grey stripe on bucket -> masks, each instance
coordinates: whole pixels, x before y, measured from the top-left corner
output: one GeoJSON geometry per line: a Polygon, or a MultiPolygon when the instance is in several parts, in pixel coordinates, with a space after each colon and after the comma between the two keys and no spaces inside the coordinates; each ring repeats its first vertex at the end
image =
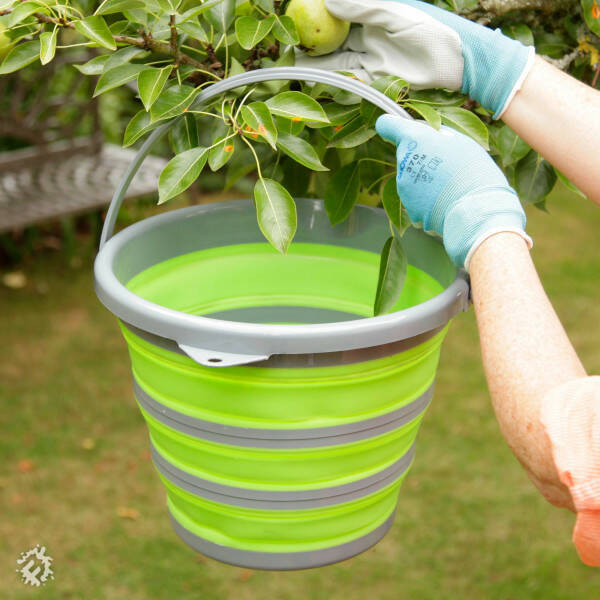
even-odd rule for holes
{"type": "Polygon", "coordinates": [[[313,551],[274,553],[248,551],[217,544],[200,537],[194,534],[184,527],[170,514],[173,529],[182,540],[194,549],[202,554],[225,563],[246,568],[265,570],[298,570],[319,567],[345,560],[363,552],[374,545],[383,538],[390,529],[394,521],[395,510],[385,522],[364,536],[343,544],[313,551]]]}
{"type": "Polygon", "coordinates": [[[344,503],[370,495],[394,483],[408,471],[415,455],[415,442],[401,458],[386,468],[374,474],[353,482],[341,485],[316,489],[284,491],[280,490],[261,490],[237,487],[216,483],[181,470],[163,457],[151,441],[151,454],[157,470],[168,480],[175,485],[199,497],[225,504],[248,508],[267,510],[296,510],[320,508],[344,503]]]}
{"type": "MultiPolygon", "coordinates": [[[[302,354],[275,354],[264,360],[243,366],[246,368],[317,368],[353,364],[375,360],[402,353],[422,344],[433,337],[442,330],[444,325],[421,334],[399,341],[358,349],[333,352],[302,354]]],[[[188,356],[173,340],[150,333],[121,320],[122,325],[136,336],[158,347],[184,356],[188,356]]]]}
{"type": "Polygon", "coordinates": [[[405,406],[380,416],[343,425],[306,429],[269,429],[236,427],[221,424],[193,417],[167,407],[146,393],[134,378],[133,384],[135,396],[142,409],[164,425],[181,433],[213,442],[245,447],[283,449],[310,448],[350,443],[381,435],[399,428],[415,419],[426,410],[433,396],[433,384],[420,396],[405,406]]]}

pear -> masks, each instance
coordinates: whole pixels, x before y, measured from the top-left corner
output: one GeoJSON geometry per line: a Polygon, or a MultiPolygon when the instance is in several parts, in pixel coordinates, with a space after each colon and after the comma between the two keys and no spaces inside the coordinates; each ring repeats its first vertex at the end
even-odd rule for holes
{"type": "Polygon", "coordinates": [[[300,39],[301,46],[310,56],[317,56],[331,53],[340,47],[348,35],[350,23],[334,17],[327,9],[324,0],[290,0],[285,14],[292,18],[296,26],[300,39]]]}

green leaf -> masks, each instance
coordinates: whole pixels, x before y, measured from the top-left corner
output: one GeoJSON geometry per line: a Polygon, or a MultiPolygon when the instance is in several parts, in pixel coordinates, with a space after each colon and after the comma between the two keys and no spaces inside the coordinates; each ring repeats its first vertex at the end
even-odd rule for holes
{"type": "Polygon", "coordinates": [[[124,136],[123,146],[128,147],[134,143],[144,135],[159,125],[159,121],[152,122],[150,114],[144,109],[142,109],[131,119],[126,128],[124,136]]]}
{"type": "Polygon", "coordinates": [[[132,23],[126,19],[122,19],[117,21],[112,22],[109,26],[110,31],[113,36],[120,35],[132,32],[132,23]]]}
{"type": "Polygon", "coordinates": [[[581,197],[587,199],[587,196],[561,172],[555,168],[554,169],[556,174],[559,180],[571,191],[575,193],[581,197]]]}
{"type": "Polygon", "coordinates": [[[400,240],[393,235],[385,243],[381,253],[379,276],[374,307],[374,315],[377,316],[390,311],[398,301],[406,278],[408,263],[406,253],[400,240]]]}
{"type": "Polygon", "coordinates": [[[383,188],[382,195],[382,203],[390,221],[398,230],[401,236],[412,223],[407,213],[402,204],[397,192],[397,185],[395,177],[391,177],[386,183],[383,188]]]}
{"type": "Polygon", "coordinates": [[[209,41],[206,33],[204,29],[197,19],[192,19],[177,25],[178,29],[182,31],[189,36],[198,41],[206,43],[209,41]]]}
{"type": "Polygon", "coordinates": [[[596,35],[600,36],[600,5],[597,0],[581,0],[581,5],[583,8],[583,14],[586,24],[596,35]]]}
{"type": "Polygon", "coordinates": [[[186,22],[196,17],[214,7],[220,4],[224,1],[222,0],[211,0],[213,1],[208,1],[198,6],[193,7],[185,11],[176,21],[178,25],[186,22]]]}
{"type": "Polygon", "coordinates": [[[19,4],[12,10],[8,16],[5,24],[7,28],[11,28],[20,23],[35,12],[44,12],[44,7],[37,2],[25,2],[20,4],[19,4]]]}
{"type": "Polygon", "coordinates": [[[133,25],[140,25],[144,27],[148,27],[148,23],[151,18],[151,15],[147,13],[145,9],[134,9],[123,11],[123,14],[128,21],[133,25]]]}
{"type": "Polygon", "coordinates": [[[554,186],[557,178],[556,174],[552,166],[536,152],[533,149],[529,154],[518,163],[515,172],[515,180],[516,190],[522,203],[526,205],[539,203],[548,195],[554,186]]]}
{"type": "Polygon", "coordinates": [[[199,176],[207,160],[208,154],[207,148],[201,147],[197,147],[177,155],[166,165],[161,174],[159,180],[159,204],[163,203],[186,190],[199,176]]]}
{"type": "MultiPolygon", "coordinates": [[[[408,88],[407,82],[395,76],[389,75],[376,80],[370,85],[396,102],[402,97],[406,95],[408,88]]],[[[364,123],[368,126],[373,126],[378,117],[384,112],[369,101],[363,99],[360,106],[360,110],[364,123]]]]}
{"type": "Polygon", "coordinates": [[[162,91],[166,83],[173,68],[172,64],[162,68],[148,68],[139,72],[137,79],[139,96],[148,112],[162,91]]]}
{"type": "Polygon", "coordinates": [[[313,146],[301,138],[282,132],[280,132],[277,142],[277,146],[286,154],[301,164],[314,171],[328,171],[329,169],[322,164],[313,146]]]}
{"type": "Polygon", "coordinates": [[[272,31],[275,38],[282,43],[288,45],[296,45],[300,43],[300,39],[294,22],[292,18],[286,15],[280,15],[282,16],[275,15],[275,20],[272,31]]]}
{"type": "MultiPolygon", "coordinates": [[[[225,184],[225,190],[229,189],[239,181],[243,177],[256,170],[257,168],[254,156],[248,147],[242,147],[240,150],[235,152],[234,155],[228,163],[225,184]]],[[[259,146],[254,149],[257,153],[260,163],[264,164],[261,156],[261,152],[271,152],[264,146],[259,146]]]]}
{"type": "Polygon", "coordinates": [[[590,30],[596,35],[600,37],[600,5],[598,0],[582,0],[581,3],[583,10],[585,21],[590,30]]]}
{"type": "Polygon", "coordinates": [[[42,65],[45,65],[52,61],[55,55],[58,31],[58,27],[55,27],[52,32],[45,32],[40,35],[40,61],[42,65]]]}
{"type": "Polygon", "coordinates": [[[236,0],[218,0],[218,1],[210,4],[210,7],[203,5],[203,9],[207,9],[205,17],[215,30],[222,33],[227,31],[234,19],[235,13],[236,0]]]}
{"type": "Polygon", "coordinates": [[[152,12],[161,13],[175,13],[181,3],[181,0],[146,0],[146,2],[152,10],[152,12]]]}
{"type": "Polygon", "coordinates": [[[311,173],[304,167],[296,161],[290,160],[285,160],[280,163],[283,173],[283,179],[282,183],[294,198],[307,197],[309,188],[311,184],[311,173]]]}
{"type": "Polygon", "coordinates": [[[272,148],[276,150],[277,130],[271,114],[267,105],[263,102],[254,102],[247,105],[242,106],[241,113],[244,122],[257,134],[263,137],[272,148]]]}
{"type": "Polygon", "coordinates": [[[125,63],[109,70],[103,73],[99,79],[93,95],[95,97],[107,91],[120,86],[136,78],[140,72],[148,68],[146,65],[142,65],[125,63]]]}
{"type": "Polygon", "coordinates": [[[196,118],[190,114],[184,114],[182,118],[177,120],[169,132],[171,145],[174,152],[178,154],[199,146],[198,132],[196,118]]]}
{"type": "Polygon", "coordinates": [[[276,126],[278,131],[286,133],[297,136],[304,130],[306,125],[304,121],[296,121],[278,116],[276,116],[275,119],[276,126]]]}
{"type": "Polygon", "coordinates": [[[420,91],[411,90],[410,95],[411,100],[429,104],[436,106],[459,106],[463,104],[466,98],[464,95],[446,90],[435,89],[433,90],[418,90],[420,91]]]}
{"type": "MultiPolygon", "coordinates": [[[[271,14],[274,10],[274,1],[272,0],[254,0],[257,5],[265,11],[271,14]]],[[[283,1],[282,4],[284,4],[283,1]]]]}
{"type": "Polygon", "coordinates": [[[376,134],[375,130],[365,126],[360,118],[356,118],[342,126],[339,130],[335,132],[330,141],[327,147],[334,148],[352,148],[361,145],[370,139],[376,134]]]}
{"type": "Polygon", "coordinates": [[[210,150],[208,159],[209,165],[212,171],[216,171],[228,162],[229,159],[233,156],[235,149],[235,142],[234,138],[230,137],[232,131],[228,131],[227,135],[218,136],[214,143],[213,147],[210,150]]]}
{"type": "Polygon", "coordinates": [[[80,65],[74,65],[74,67],[82,73],[86,75],[99,75],[103,72],[105,65],[111,56],[112,55],[107,54],[92,58],[92,59],[85,63],[80,65]]]}
{"type": "Polygon", "coordinates": [[[134,59],[143,58],[149,55],[150,53],[142,49],[135,46],[126,46],[109,55],[104,67],[104,72],[121,65],[129,62],[134,59]]]}
{"type": "Polygon", "coordinates": [[[530,46],[534,46],[534,37],[532,32],[530,28],[526,25],[522,23],[518,23],[516,24],[510,24],[502,27],[502,32],[506,35],[516,40],[520,41],[523,45],[530,46]]]}
{"type": "Polygon", "coordinates": [[[110,50],[116,50],[117,48],[110,30],[107,25],[103,17],[97,15],[93,15],[85,18],[85,19],[74,22],[74,27],[79,33],[97,44],[110,50]]]}
{"type": "Polygon", "coordinates": [[[536,53],[553,58],[560,58],[570,50],[570,44],[567,37],[560,33],[550,33],[542,31],[536,31],[535,39],[536,53]]]}
{"type": "Polygon", "coordinates": [[[407,102],[404,106],[411,109],[422,117],[433,127],[437,130],[441,128],[442,121],[441,117],[437,111],[429,105],[420,102],[410,101],[412,102],[407,102]]]}
{"type": "Polygon", "coordinates": [[[182,85],[176,85],[168,88],[162,92],[153,104],[150,111],[152,121],[162,120],[176,116],[184,112],[192,103],[200,89],[184,84],[182,85]]]}
{"type": "Polygon", "coordinates": [[[471,137],[487,150],[489,150],[489,134],[486,126],[476,115],[469,111],[458,107],[444,106],[438,108],[443,123],[471,137]]]}
{"type": "Polygon", "coordinates": [[[384,111],[370,102],[366,100],[362,100],[360,106],[360,113],[363,121],[366,126],[370,127],[374,127],[376,121],[378,117],[384,113],[384,111]]]}
{"type": "Polygon", "coordinates": [[[501,161],[505,167],[516,163],[526,156],[532,148],[524,141],[511,129],[507,125],[503,125],[499,130],[495,138],[496,147],[500,155],[501,161]]]}
{"type": "MultiPolygon", "coordinates": [[[[408,93],[409,84],[405,81],[395,76],[390,75],[377,79],[370,85],[390,98],[396,103],[408,93]]],[[[373,125],[378,117],[383,111],[369,101],[363,99],[361,102],[361,114],[366,125],[373,125]]]]}
{"type": "Polygon", "coordinates": [[[321,121],[319,122],[330,123],[323,109],[318,102],[309,96],[301,92],[295,91],[286,91],[280,93],[273,97],[268,99],[266,103],[269,107],[270,111],[274,114],[294,120],[321,121]]]}
{"type": "Polygon", "coordinates": [[[395,102],[397,102],[407,94],[410,85],[404,80],[394,75],[388,75],[377,79],[371,83],[371,86],[384,94],[395,102]]]}
{"type": "Polygon", "coordinates": [[[331,125],[342,125],[348,122],[360,113],[360,108],[354,105],[343,105],[333,102],[329,102],[323,106],[323,107],[331,125]]]}
{"type": "Polygon", "coordinates": [[[281,253],[285,254],[296,232],[297,224],[296,206],[289,192],[279,183],[271,179],[259,179],[256,183],[254,189],[254,196],[257,213],[258,224],[265,238],[281,253]]]}
{"type": "Polygon", "coordinates": [[[259,20],[250,16],[244,16],[237,19],[235,23],[235,32],[237,40],[244,49],[249,50],[255,47],[269,33],[275,21],[275,16],[270,16],[265,19],[259,20]]]}
{"type": "Polygon", "coordinates": [[[0,75],[14,72],[32,63],[39,58],[41,45],[39,39],[19,44],[13,47],[4,59],[0,66],[0,75]]]}
{"type": "MultiPolygon", "coordinates": [[[[230,68],[228,74],[229,77],[240,74],[245,72],[245,68],[243,66],[235,57],[231,57],[230,64],[230,68]]],[[[245,89],[246,85],[242,88],[235,88],[239,90],[241,89],[245,89]]]]}
{"type": "Polygon", "coordinates": [[[119,13],[128,10],[142,9],[145,7],[145,3],[141,0],[104,0],[97,9],[94,14],[98,15],[119,13]]]}
{"type": "Polygon", "coordinates": [[[359,180],[359,162],[353,162],[343,167],[334,174],[330,179],[326,187],[325,194],[325,207],[332,225],[335,225],[345,220],[353,209],[358,197],[360,181],[359,180]]]}

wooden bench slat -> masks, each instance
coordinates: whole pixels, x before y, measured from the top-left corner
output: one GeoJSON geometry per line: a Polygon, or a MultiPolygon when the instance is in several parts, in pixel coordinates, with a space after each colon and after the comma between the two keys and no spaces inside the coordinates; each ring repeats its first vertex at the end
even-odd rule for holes
{"type": "MultiPolygon", "coordinates": [[[[26,149],[0,154],[0,232],[18,229],[47,220],[70,216],[108,205],[113,193],[125,170],[135,155],[135,151],[110,144],[102,144],[100,152],[89,152],[91,141],[79,140],[74,152],[72,143],[58,142],[47,145],[42,160],[37,149],[26,149]]],[[[158,178],[167,161],[150,155],[143,164],[128,190],[127,198],[132,198],[155,193],[158,187],[158,178]]]]}

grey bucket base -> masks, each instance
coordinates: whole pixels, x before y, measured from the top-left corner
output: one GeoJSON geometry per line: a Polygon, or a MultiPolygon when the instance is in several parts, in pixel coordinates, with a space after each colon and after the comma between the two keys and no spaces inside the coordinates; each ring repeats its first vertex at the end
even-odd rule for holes
{"type": "Polygon", "coordinates": [[[285,553],[271,553],[247,551],[224,546],[211,542],[192,533],[184,527],[170,514],[171,522],[174,530],[181,539],[199,553],[227,564],[250,569],[274,571],[299,570],[320,567],[346,560],[363,552],[373,546],[383,538],[390,529],[394,521],[395,510],[384,523],[363,537],[337,546],[313,551],[285,553]]]}

